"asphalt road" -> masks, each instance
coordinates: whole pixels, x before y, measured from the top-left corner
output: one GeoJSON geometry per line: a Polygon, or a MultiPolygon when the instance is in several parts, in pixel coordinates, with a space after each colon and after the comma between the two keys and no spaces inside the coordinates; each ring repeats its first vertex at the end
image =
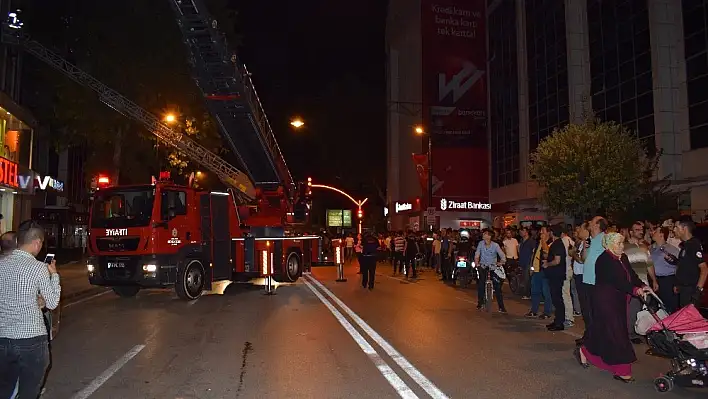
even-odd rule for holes
{"type": "Polygon", "coordinates": [[[390,277],[391,266],[379,266],[377,286],[372,292],[361,288],[353,268],[347,268],[348,283],[335,283],[333,268],[318,268],[294,285],[279,286],[274,296],[265,296],[260,288],[236,283],[191,303],[182,301],[169,291],[146,291],[131,299],[120,299],[109,293],[70,304],[64,310],[61,333],[53,343],[53,366],[49,374],[45,399],[104,398],[333,398],[597,398],[706,397],[706,391],[677,388],[670,394],[659,394],[654,391],[651,379],[669,367],[667,361],[643,355],[644,347],[638,347],[639,362],[635,365],[636,384],[622,384],[597,369],[582,370],[571,355],[580,326],[561,333],[546,332],[543,321],[525,319],[521,315],[528,310],[528,301],[507,300],[508,315],[475,311],[474,289],[463,290],[441,284],[430,271],[413,283],[390,277]]]}

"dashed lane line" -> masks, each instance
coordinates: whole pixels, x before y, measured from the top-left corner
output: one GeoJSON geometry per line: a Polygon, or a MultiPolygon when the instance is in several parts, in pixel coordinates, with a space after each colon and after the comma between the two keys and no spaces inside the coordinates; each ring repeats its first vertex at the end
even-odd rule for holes
{"type": "Polygon", "coordinates": [[[394,389],[400,397],[413,399],[418,397],[411,389],[393,370],[381,357],[376,351],[333,304],[326,298],[305,278],[304,283],[328,309],[359,346],[364,353],[369,357],[379,371],[394,389]]]}

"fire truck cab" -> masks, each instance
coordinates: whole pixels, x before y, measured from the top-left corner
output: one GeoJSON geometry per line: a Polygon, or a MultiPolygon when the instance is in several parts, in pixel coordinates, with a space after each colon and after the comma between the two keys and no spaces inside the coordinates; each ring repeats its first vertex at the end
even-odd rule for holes
{"type": "Polygon", "coordinates": [[[206,192],[170,183],[159,182],[149,185],[113,187],[98,191],[94,197],[90,218],[88,271],[90,284],[111,287],[118,296],[128,297],[136,295],[141,288],[168,287],[174,285],[177,295],[185,299],[196,299],[205,290],[211,289],[212,282],[222,280],[247,280],[271,274],[277,282],[294,282],[301,276],[303,260],[310,257],[313,237],[286,237],[281,226],[246,227],[230,194],[223,192],[206,192]]]}

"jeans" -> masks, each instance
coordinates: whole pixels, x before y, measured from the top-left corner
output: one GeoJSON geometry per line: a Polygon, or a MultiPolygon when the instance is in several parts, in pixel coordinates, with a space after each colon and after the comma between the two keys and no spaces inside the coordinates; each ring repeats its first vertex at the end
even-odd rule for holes
{"type": "Polygon", "coordinates": [[[562,278],[554,278],[548,279],[548,284],[550,289],[551,297],[555,311],[555,316],[554,320],[552,324],[559,327],[563,327],[565,319],[565,307],[563,297],[563,286],[566,279],[562,278]]]}
{"type": "MultiPolygon", "coordinates": [[[[492,280],[493,291],[496,298],[499,310],[505,310],[502,293],[502,287],[503,281],[496,276],[494,272],[490,273],[488,269],[480,269],[480,274],[479,279],[477,283],[478,295],[478,300],[479,306],[485,304],[485,288],[488,275],[492,280]]],[[[492,298],[487,298],[490,300],[492,298]]]]}
{"type": "Polygon", "coordinates": [[[552,309],[552,304],[548,279],[547,280],[542,272],[535,272],[531,277],[531,307],[530,311],[533,313],[538,313],[540,303],[542,296],[544,303],[544,309],[543,313],[547,315],[551,315],[552,309]]]}
{"type": "Polygon", "coordinates": [[[10,398],[18,381],[19,385],[17,399],[36,399],[39,395],[50,360],[47,336],[40,336],[26,339],[14,339],[0,338],[0,398],[10,398]]]}

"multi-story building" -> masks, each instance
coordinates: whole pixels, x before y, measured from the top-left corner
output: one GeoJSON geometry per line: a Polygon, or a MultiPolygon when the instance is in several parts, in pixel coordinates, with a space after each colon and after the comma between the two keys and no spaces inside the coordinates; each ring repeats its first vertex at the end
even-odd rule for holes
{"type": "MultiPolygon", "coordinates": [[[[670,177],[675,189],[684,193],[681,206],[698,220],[705,220],[708,209],[708,167],[702,159],[708,158],[708,63],[707,22],[708,0],[679,1],[661,0],[514,0],[486,0],[486,4],[489,164],[489,200],[495,222],[501,224],[505,214],[529,220],[546,217],[537,199],[538,189],[528,169],[530,156],[541,140],[557,128],[571,122],[580,122],[591,113],[604,120],[614,120],[633,130],[645,142],[648,152],[662,150],[659,177],[670,177]]],[[[421,36],[419,3],[391,1],[389,20],[408,18],[407,31],[405,42],[388,31],[389,43],[395,39],[399,81],[405,81],[408,91],[418,83],[412,77],[421,75],[417,63],[421,56],[416,38],[421,36]]],[[[389,156],[389,194],[422,195],[404,157],[389,156]]],[[[403,115],[391,105],[389,131],[389,154],[413,152],[417,147],[416,138],[396,133],[396,127],[418,123],[416,117],[403,115]]],[[[477,7],[483,0],[458,0],[442,2],[460,8],[477,7]]],[[[389,72],[389,93],[404,93],[400,89],[392,90],[394,75],[389,72]]],[[[398,103],[414,102],[420,97],[408,96],[398,98],[398,103]]],[[[389,52],[390,68],[394,61],[389,52]]],[[[396,99],[391,95],[390,101],[396,105],[396,99]]]]}
{"type": "MultiPolygon", "coordinates": [[[[701,84],[708,81],[708,62],[705,13],[708,1],[630,0],[617,1],[583,0],[519,0],[515,2],[491,1],[488,10],[490,54],[504,50],[503,46],[515,42],[508,61],[517,65],[515,76],[494,80],[490,74],[490,98],[509,92],[517,100],[491,110],[490,135],[492,139],[490,199],[496,212],[539,210],[537,187],[528,171],[529,156],[541,140],[557,128],[569,122],[579,122],[592,111],[599,119],[616,121],[631,129],[645,142],[647,151],[653,155],[657,149],[662,149],[659,176],[671,178],[675,189],[685,192],[683,203],[697,220],[704,220],[708,206],[708,168],[699,161],[708,155],[708,95],[701,84]],[[519,81],[516,87],[508,82],[519,81]]],[[[493,55],[489,71],[497,71],[493,55]]]]}

